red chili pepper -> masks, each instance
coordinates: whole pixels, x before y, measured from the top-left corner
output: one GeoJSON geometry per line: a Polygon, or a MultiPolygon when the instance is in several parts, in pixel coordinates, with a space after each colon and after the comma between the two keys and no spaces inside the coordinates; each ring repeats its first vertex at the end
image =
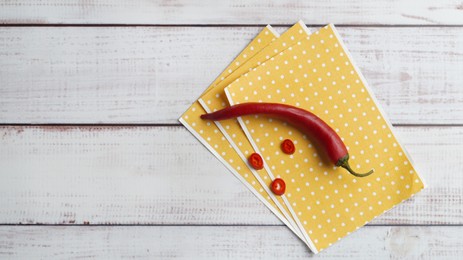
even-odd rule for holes
{"type": "Polygon", "coordinates": [[[373,169],[366,173],[357,173],[352,170],[348,163],[349,155],[345,145],[335,131],[321,119],[312,113],[303,109],[285,104],[271,103],[244,103],[242,104],[235,105],[212,113],[200,115],[202,119],[213,120],[223,120],[248,115],[261,114],[274,117],[288,122],[298,128],[298,129],[319,141],[324,148],[331,161],[337,166],[343,167],[353,175],[359,177],[364,177],[373,173],[373,169]]]}
{"type": "Polygon", "coordinates": [[[271,184],[271,189],[274,194],[277,195],[281,196],[282,195],[285,193],[286,185],[283,179],[279,178],[276,178],[271,184]]]}
{"type": "Polygon", "coordinates": [[[257,153],[253,153],[249,156],[248,160],[250,164],[254,169],[259,170],[263,169],[263,165],[264,163],[262,157],[257,153]]]}
{"type": "Polygon", "coordinates": [[[289,154],[294,154],[295,150],[295,147],[293,142],[289,139],[286,139],[282,142],[281,146],[281,150],[282,149],[284,153],[289,154]]]}

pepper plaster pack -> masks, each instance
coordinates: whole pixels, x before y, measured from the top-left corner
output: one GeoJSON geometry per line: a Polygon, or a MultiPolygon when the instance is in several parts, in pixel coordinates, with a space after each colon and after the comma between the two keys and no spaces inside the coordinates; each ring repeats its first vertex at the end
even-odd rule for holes
{"type": "Polygon", "coordinates": [[[293,28],[278,39],[274,37],[253,56],[237,69],[233,70],[225,77],[201,97],[201,106],[196,104],[182,116],[182,122],[284,222],[316,253],[326,248],[396,205],[409,198],[424,188],[424,184],[408,156],[393,133],[392,128],[351,57],[333,25],[328,25],[310,35],[304,26],[301,33],[293,28]],[[217,136],[220,146],[212,140],[213,134],[217,136]],[[207,126],[209,130],[206,135],[201,136],[207,126]],[[228,118],[224,121],[204,120],[228,118]],[[202,118],[201,114],[213,113],[202,118]]]}

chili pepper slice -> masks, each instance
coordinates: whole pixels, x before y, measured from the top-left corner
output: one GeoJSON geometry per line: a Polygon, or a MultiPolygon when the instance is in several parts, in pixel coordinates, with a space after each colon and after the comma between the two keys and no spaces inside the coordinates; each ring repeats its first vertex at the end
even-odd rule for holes
{"type": "Polygon", "coordinates": [[[275,178],[277,179],[273,180],[270,186],[271,189],[274,194],[277,195],[281,196],[282,195],[285,193],[286,185],[283,179],[279,178],[275,178]]]}
{"type": "Polygon", "coordinates": [[[358,173],[353,171],[348,163],[349,155],[345,145],[335,131],[327,124],[313,113],[300,108],[284,104],[274,103],[243,103],[237,105],[231,106],[215,112],[201,115],[201,119],[216,120],[223,120],[248,115],[252,115],[261,114],[278,118],[279,119],[284,120],[295,126],[304,133],[318,140],[331,160],[336,166],[345,168],[350,173],[357,177],[364,177],[372,174],[374,170],[371,170],[366,173],[358,173]]]}
{"type": "Polygon", "coordinates": [[[294,154],[295,150],[295,146],[293,142],[289,139],[286,139],[282,142],[281,147],[282,151],[287,154],[294,154]]]}
{"type": "Polygon", "coordinates": [[[252,153],[249,157],[248,159],[249,163],[254,169],[259,170],[263,169],[263,165],[264,163],[262,157],[257,153],[252,153]]]}

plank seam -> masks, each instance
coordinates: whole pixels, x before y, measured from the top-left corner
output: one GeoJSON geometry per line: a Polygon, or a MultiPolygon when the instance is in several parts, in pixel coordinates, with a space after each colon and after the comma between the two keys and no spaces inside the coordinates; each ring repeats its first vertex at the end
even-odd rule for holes
{"type": "MultiPolygon", "coordinates": [[[[287,227],[283,224],[45,224],[41,223],[33,224],[7,224],[9,223],[1,224],[0,222],[0,227],[5,226],[62,226],[74,226],[79,227],[83,226],[96,227],[100,226],[104,227],[108,226],[123,227],[155,227],[159,226],[180,227],[287,227]]],[[[365,225],[366,227],[370,226],[371,227],[459,227],[463,226],[463,222],[462,224],[369,224],[365,225]]]]}
{"type": "MultiPolygon", "coordinates": [[[[264,27],[269,24],[142,24],[144,23],[138,24],[111,23],[105,24],[82,24],[78,23],[60,24],[55,24],[51,23],[45,24],[23,23],[8,24],[4,23],[5,24],[0,23],[0,27],[264,27]]],[[[334,24],[338,27],[355,27],[380,28],[451,28],[463,28],[463,24],[334,24]]],[[[292,26],[292,24],[272,24],[272,27],[288,27],[292,26]]],[[[322,27],[327,24],[306,24],[307,27],[322,27]]]]}
{"type": "MultiPolygon", "coordinates": [[[[183,125],[179,123],[138,123],[106,123],[48,123],[0,123],[0,127],[6,127],[10,126],[15,127],[15,126],[26,127],[88,127],[148,127],[180,127],[183,125]]],[[[463,127],[463,124],[458,123],[454,124],[406,124],[402,123],[396,124],[393,123],[392,126],[397,127],[463,127]]]]}

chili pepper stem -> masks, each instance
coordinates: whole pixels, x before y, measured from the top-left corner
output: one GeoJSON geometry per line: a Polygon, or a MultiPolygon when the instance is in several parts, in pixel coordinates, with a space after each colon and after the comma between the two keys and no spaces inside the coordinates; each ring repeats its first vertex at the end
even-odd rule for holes
{"type": "Polygon", "coordinates": [[[351,168],[348,162],[349,158],[349,155],[347,155],[338,160],[338,161],[335,166],[342,167],[348,171],[349,171],[349,173],[357,177],[365,177],[371,175],[374,171],[374,169],[373,169],[366,173],[357,173],[353,170],[351,168]]]}

